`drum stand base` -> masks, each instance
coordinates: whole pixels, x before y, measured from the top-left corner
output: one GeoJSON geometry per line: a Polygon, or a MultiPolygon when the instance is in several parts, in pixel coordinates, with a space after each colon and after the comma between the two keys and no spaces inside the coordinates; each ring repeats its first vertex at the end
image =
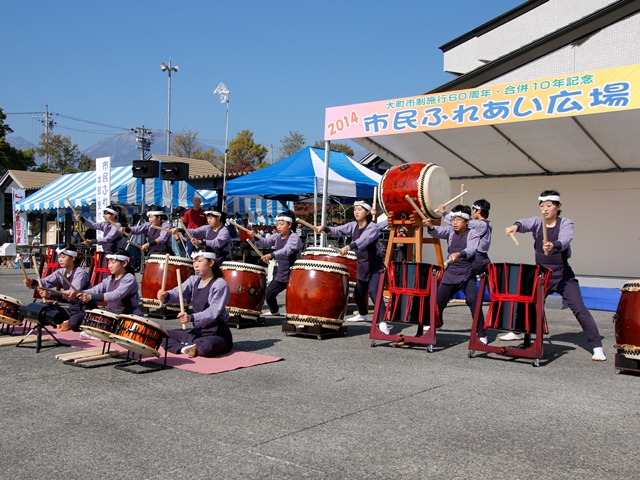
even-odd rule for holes
{"type": "Polygon", "coordinates": [[[312,337],[320,340],[327,338],[347,335],[348,327],[343,325],[338,329],[327,328],[320,325],[308,326],[304,325],[298,326],[289,324],[287,320],[284,320],[282,326],[282,330],[286,336],[291,336],[298,335],[308,337],[312,337]]]}
{"type": "Polygon", "coordinates": [[[36,329],[36,338],[37,338],[35,347],[36,353],[39,353],[42,348],[63,346],[68,347],[71,345],[60,342],[46,327],[38,324],[36,326],[31,328],[24,336],[20,342],[15,346],[17,347],[30,348],[30,345],[22,344],[30,335],[36,329]],[[42,332],[43,328],[47,333],[56,343],[50,343],[43,347],[42,344],[42,332]]]}
{"type": "Polygon", "coordinates": [[[243,327],[256,326],[264,326],[266,323],[265,318],[261,316],[256,320],[251,320],[243,317],[239,315],[230,315],[228,322],[228,326],[234,326],[238,329],[243,327]]]}
{"type": "Polygon", "coordinates": [[[620,353],[615,353],[615,373],[617,374],[628,371],[629,372],[640,373],[640,359],[627,358],[624,354],[620,353]]]}
{"type": "Polygon", "coordinates": [[[62,360],[64,364],[87,369],[116,365],[126,362],[128,359],[116,359],[123,352],[117,351],[110,352],[111,342],[104,342],[100,353],[95,350],[97,349],[77,352],[73,352],[69,354],[64,354],[56,356],[57,359],[62,360]]]}
{"type": "Polygon", "coordinates": [[[152,362],[142,361],[142,357],[139,353],[136,361],[136,353],[129,351],[124,362],[117,365],[113,368],[130,373],[139,374],[145,374],[174,367],[167,366],[167,354],[168,338],[164,338],[164,362],[160,364],[152,362]]]}
{"type": "Polygon", "coordinates": [[[141,305],[139,307],[142,312],[144,316],[152,318],[159,318],[164,320],[171,319],[176,319],[179,311],[167,309],[166,307],[162,307],[155,309],[141,305]]]}

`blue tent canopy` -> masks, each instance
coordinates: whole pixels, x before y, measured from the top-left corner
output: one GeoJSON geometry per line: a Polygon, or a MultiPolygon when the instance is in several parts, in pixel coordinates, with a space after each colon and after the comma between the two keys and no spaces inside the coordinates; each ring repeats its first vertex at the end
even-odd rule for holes
{"type": "MultiPolygon", "coordinates": [[[[273,165],[227,182],[227,194],[231,196],[248,197],[260,197],[269,199],[296,200],[312,197],[316,192],[319,196],[323,193],[324,177],[324,150],[319,148],[305,147],[305,148],[273,165]]],[[[357,163],[341,152],[331,150],[329,159],[328,192],[329,196],[344,198],[372,198],[374,189],[379,184],[381,176],[357,163]]]]}

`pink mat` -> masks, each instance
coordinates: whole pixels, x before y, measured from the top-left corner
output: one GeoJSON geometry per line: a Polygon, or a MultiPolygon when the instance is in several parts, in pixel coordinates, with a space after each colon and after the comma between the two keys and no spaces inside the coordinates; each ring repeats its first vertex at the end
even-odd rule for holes
{"type": "MultiPolygon", "coordinates": [[[[168,353],[167,358],[167,366],[202,374],[215,374],[283,360],[284,358],[233,350],[230,353],[212,358],[206,358],[202,357],[190,358],[184,355],[168,353]]],[[[102,347],[103,342],[96,340],[87,340],[79,338],[80,333],[71,331],[61,332],[54,330],[52,334],[62,342],[79,349],[90,349],[102,347]]],[[[161,358],[143,357],[143,361],[148,361],[162,364],[164,360],[164,348],[160,348],[161,358]]],[[[112,351],[127,351],[115,343],[110,346],[112,351]]]]}

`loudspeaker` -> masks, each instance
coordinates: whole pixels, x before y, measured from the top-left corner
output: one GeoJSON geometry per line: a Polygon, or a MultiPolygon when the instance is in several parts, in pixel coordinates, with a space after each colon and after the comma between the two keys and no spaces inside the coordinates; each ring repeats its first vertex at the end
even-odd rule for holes
{"type": "Polygon", "coordinates": [[[189,164],[180,162],[162,162],[160,169],[160,177],[162,180],[179,181],[188,180],[189,172],[189,164]]]}
{"type": "Polygon", "coordinates": [[[31,303],[31,304],[19,307],[19,313],[26,319],[41,326],[55,326],[59,325],[69,318],[69,314],[64,308],[56,304],[50,303],[31,303]]]}
{"type": "Polygon", "coordinates": [[[133,161],[132,174],[134,178],[157,178],[159,173],[159,161],[149,160],[140,160],[136,161],[133,161]]]}

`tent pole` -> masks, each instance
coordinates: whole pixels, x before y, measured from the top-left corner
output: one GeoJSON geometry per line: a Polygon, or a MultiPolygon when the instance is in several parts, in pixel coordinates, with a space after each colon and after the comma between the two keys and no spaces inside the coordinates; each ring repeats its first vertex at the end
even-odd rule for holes
{"type": "MultiPolygon", "coordinates": [[[[329,172],[330,150],[330,141],[325,141],[325,158],[324,173],[322,206],[321,225],[326,227],[326,213],[328,193],[328,180],[329,172]]],[[[326,238],[326,234],[322,234],[321,239],[321,246],[325,247],[327,243],[326,238]]]]}
{"type": "MultiPolygon", "coordinates": [[[[313,223],[314,226],[317,226],[317,183],[318,181],[317,176],[314,176],[314,203],[313,210],[314,214],[313,223]]],[[[318,245],[318,241],[317,234],[314,229],[314,247],[318,245]]]]}

